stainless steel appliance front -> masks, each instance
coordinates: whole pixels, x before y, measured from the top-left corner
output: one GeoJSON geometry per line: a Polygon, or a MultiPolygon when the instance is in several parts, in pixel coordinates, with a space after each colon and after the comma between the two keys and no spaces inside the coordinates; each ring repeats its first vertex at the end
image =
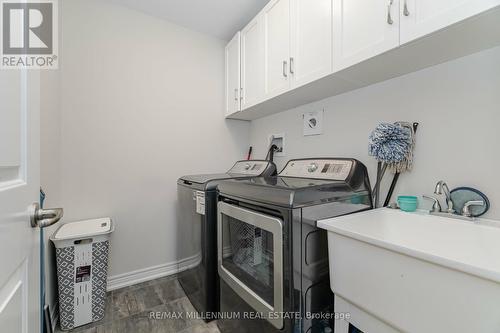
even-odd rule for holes
{"type": "Polygon", "coordinates": [[[283,329],[283,221],[279,218],[229,204],[221,201],[218,205],[218,221],[217,225],[218,235],[218,271],[221,278],[260,315],[265,318],[277,329],[283,329]]]}

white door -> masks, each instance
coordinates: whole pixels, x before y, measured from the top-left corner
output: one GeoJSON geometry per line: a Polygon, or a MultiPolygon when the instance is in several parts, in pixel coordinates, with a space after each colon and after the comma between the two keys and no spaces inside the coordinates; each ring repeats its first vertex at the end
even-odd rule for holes
{"type": "Polygon", "coordinates": [[[500,0],[441,0],[437,1],[433,0],[401,0],[401,44],[403,44],[438,30],[499,5],[500,5],[500,0]]]}
{"type": "Polygon", "coordinates": [[[291,23],[292,29],[290,65],[289,69],[292,81],[292,85],[294,88],[305,84],[332,73],[332,50],[333,38],[332,34],[333,14],[333,0],[292,0],[291,5],[291,23]]]}
{"type": "Polygon", "coordinates": [[[240,111],[240,32],[238,32],[227,45],[225,49],[225,65],[226,79],[225,77],[226,85],[226,116],[233,114],[240,111]]]}
{"type": "Polygon", "coordinates": [[[256,16],[241,32],[241,109],[243,110],[262,101],[264,96],[264,47],[263,22],[261,16],[256,16]]]}
{"type": "Polygon", "coordinates": [[[266,98],[271,98],[288,90],[290,86],[289,71],[290,45],[290,0],[272,0],[263,10],[264,21],[265,49],[265,92],[266,98]]]}
{"type": "Polygon", "coordinates": [[[30,216],[29,212],[31,204],[39,201],[39,73],[35,71],[7,70],[0,70],[0,263],[0,332],[39,333],[40,321],[39,274],[39,229],[30,227],[30,216]]]}
{"type": "Polygon", "coordinates": [[[334,8],[333,12],[334,20],[334,26],[333,30],[334,40],[334,72],[343,69],[399,46],[399,0],[334,0],[334,8]]]}

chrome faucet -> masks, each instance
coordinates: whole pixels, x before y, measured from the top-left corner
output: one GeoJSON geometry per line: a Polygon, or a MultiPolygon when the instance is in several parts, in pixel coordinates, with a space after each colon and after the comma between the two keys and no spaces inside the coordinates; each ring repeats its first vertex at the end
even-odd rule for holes
{"type": "Polygon", "coordinates": [[[430,213],[440,213],[442,210],[439,200],[437,198],[425,195],[423,195],[423,198],[428,200],[432,200],[433,202],[432,209],[431,207],[430,213]]]}
{"type": "Polygon", "coordinates": [[[462,210],[462,216],[467,217],[473,217],[473,215],[471,209],[472,206],[484,206],[485,204],[485,202],[481,200],[473,200],[465,203],[462,210]]]}
{"type": "Polygon", "coordinates": [[[438,195],[442,195],[444,193],[446,197],[447,208],[446,212],[450,214],[454,214],[455,212],[454,206],[453,203],[448,185],[443,181],[441,179],[436,185],[434,193],[438,195]]]}

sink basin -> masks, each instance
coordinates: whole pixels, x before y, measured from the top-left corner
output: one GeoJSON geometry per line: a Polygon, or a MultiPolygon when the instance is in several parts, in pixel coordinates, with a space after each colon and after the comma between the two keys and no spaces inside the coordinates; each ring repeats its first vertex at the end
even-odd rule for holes
{"type": "MultiPolygon", "coordinates": [[[[500,230],[498,222],[479,219],[475,222],[418,213],[407,213],[397,210],[383,208],[351,215],[319,221],[318,226],[328,231],[331,288],[335,294],[336,311],[344,310],[351,313],[350,322],[366,333],[407,332],[482,332],[500,332],[500,230]]],[[[344,323],[336,323],[336,333],[343,333],[344,323]]]]}

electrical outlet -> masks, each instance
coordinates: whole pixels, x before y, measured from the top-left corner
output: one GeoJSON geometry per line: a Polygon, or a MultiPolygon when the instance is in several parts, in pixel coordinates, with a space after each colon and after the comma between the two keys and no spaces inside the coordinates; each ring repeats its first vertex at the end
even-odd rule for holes
{"type": "Polygon", "coordinates": [[[323,116],[324,111],[322,110],[320,111],[316,111],[308,112],[303,114],[303,135],[305,136],[318,135],[322,134],[323,116]]]}

